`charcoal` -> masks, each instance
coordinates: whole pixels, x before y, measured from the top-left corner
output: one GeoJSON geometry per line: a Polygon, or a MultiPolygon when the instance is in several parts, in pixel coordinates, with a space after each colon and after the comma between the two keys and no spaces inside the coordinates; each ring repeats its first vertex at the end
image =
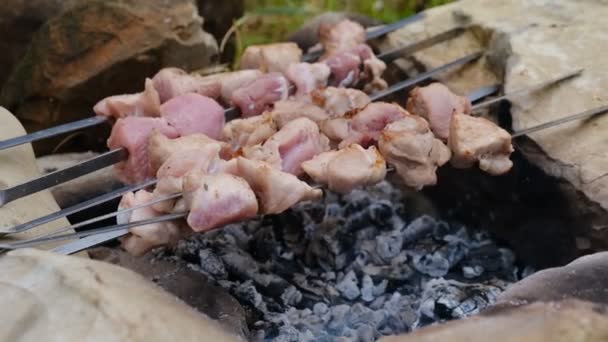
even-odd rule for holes
{"type": "Polygon", "coordinates": [[[175,250],[164,253],[159,258],[179,258],[192,264],[191,268],[203,273],[234,295],[254,316],[249,325],[252,341],[374,341],[384,335],[404,333],[425,325],[473,315],[494,302],[497,295],[509,284],[535,271],[525,265],[519,271],[515,256],[510,250],[500,246],[482,231],[446,222],[424,215],[409,221],[406,200],[401,192],[386,181],[375,186],[342,195],[327,192],[322,200],[298,204],[283,214],[272,215],[193,237],[178,244],[175,250]]]}

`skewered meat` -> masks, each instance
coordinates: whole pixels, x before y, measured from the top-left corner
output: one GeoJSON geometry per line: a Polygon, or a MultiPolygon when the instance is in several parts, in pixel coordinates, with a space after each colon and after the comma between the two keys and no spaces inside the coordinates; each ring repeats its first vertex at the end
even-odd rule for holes
{"type": "Polygon", "coordinates": [[[314,122],[307,118],[298,118],[288,123],[263,144],[249,147],[243,149],[243,156],[250,159],[264,161],[276,169],[296,175],[300,175],[302,172],[301,163],[312,158],[319,153],[329,150],[329,139],[319,132],[319,128],[314,122]]]}
{"type": "Polygon", "coordinates": [[[277,130],[276,124],[272,117],[271,113],[267,112],[261,115],[251,117],[244,119],[237,119],[229,121],[224,127],[223,132],[223,139],[229,143],[233,151],[237,151],[246,146],[251,146],[262,143],[272,136],[277,130]]]}
{"type": "Polygon", "coordinates": [[[444,85],[437,82],[424,87],[416,87],[410,93],[410,97],[407,103],[407,109],[410,113],[418,115],[427,119],[433,132],[437,138],[443,139],[445,142],[448,138],[451,118],[453,114],[469,114],[471,110],[471,104],[468,98],[457,95],[453,93],[444,85]]]}
{"type": "Polygon", "coordinates": [[[408,115],[404,118],[387,125],[380,136],[379,147],[382,154],[386,159],[390,163],[395,167],[397,172],[407,186],[419,189],[429,185],[433,185],[437,183],[436,169],[440,166],[444,165],[450,159],[450,150],[438,139],[436,139],[430,130],[428,123],[423,118],[412,115],[408,115]]]}
{"type": "MultiPolygon", "coordinates": [[[[180,150],[173,153],[161,166],[158,170],[156,175],[157,181],[156,187],[153,193],[158,198],[181,192],[183,187],[183,177],[189,172],[194,169],[201,170],[207,173],[211,173],[217,169],[219,163],[227,163],[218,156],[221,150],[221,144],[210,143],[199,148],[187,150],[180,150]]],[[[171,212],[176,200],[167,200],[153,205],[156,210],[162,212],[171,212]]]]}
{"type": "Polygon", "coordinates": [[[231,101],[233,92],[244,85],[253,81],[264,74],[259,70],[251,69],[249,70],[240,70],[210,75],[205,77],[207,80],[219,83],[221,87],[221,98],[225,105],[231,105],[231,101]]]}
{"type": "Polygon", "coordinates": [[[145,90],[140,93],[111,96],[101,100],[93,108],[94,112],[98,115],[108,116],[116,118],[131,116],[147,116],[156,117],[160,115],[160,106],[161,104],[157,90],[154,88],[152,80],[146,78],[145,85],[145,90]]]}
{"type": "Polygon", "coordinates": [[[329,114],[331,118],[341,117],[355,110],[361,109],[371,102],[371,100],[367,94],[359,90],[350,88],[344,88],[328,87],[324,89],[315,90],[311,92],[311,101],[325,110],[329,114]]]}
{"type": "Polygon", "coordinates": [[[330,68],[327,64],[321,63],[295,63],[288,66],[285,71],[285,75],[296,87],[295,97],[299,97],[308,96],[311,90],[322,88],[326,86],[331,72],[330,68]]]}
{"type": "Polygon", "coordinates": [[[194,134],[180,137],[175,139],[171,139],[157,132],[153,132],[148,139],[149,144],[146,152],[149,159],[149,168],[155,174],[166,160],[170,158],[172,154],[176,153],[178,151],[194,150],[203,149],[205,145],[214,144],[218,144],[221,146],[220,157],[227,159],[231,156],[231,150],[227,144],[210,138],[203,134],[194,134]]]}
{"type": "Polygon", "coordinates": [[[386,164],[384,159],[377,150],[375,146],[370,146],[367,150],[356,143],[340,150],[321,153],[310,160],[302,163],[302,167],[307,174],[317,183],[327,184],[330,190],[341,193],[346,193],[359,186],[371,185],[380,182],[386,175],[386,164]]]}
{"type": "Polygon", "coordinates": [[[228,174],[206,174],[200,170],[193,170],[186,175],[183,182],[184,199],[190,211],[187,220],[189,226],[196,232],[207,231],[227,224],[249,219],[257,215],[258,207],[256,196],[249,184],[243,178],[228,174]]]}
{"type": "Polygon", "coordinates": [[[274,122],[276,123],[277,127],[281,128],[291,121],[301,117],[305,117],[315,122],[317,122],[328,119],[329,115],[321,108],[313,104],[298,100],[283,100],[275,103],[273,109],[270,113],[274,122]]]}
{"type": "Polygon", "coordinates": [[[289,65],[295,63],[299,63],[302,57],[302,51],[297,44],[289,42],[282,43],[278,43],[261,45],[255,45],[247,47],[243,53],[240,62],[240,69],[258,69],[264,72],[284,72],[289,65]]]}
{"type": "Polygon", "coordinates": [[[154,176],[156,169],[151,169],[148,156],[148,137],[155,131],[165,139],[178,137],[180,133],[163,118],[139,117],[131,116],[117,120],[107,141],[107,146],[111,149],[126,148],[128,152],[128,160],[118,163],[114,166],[118,179],[125,183],[139,183],[150,177],[154,176]]]}
{"type": "Polygon", "coordinates": [[[221,90],[221,84],[214,80],[194,74],[189,74],[183,70],[178,68],[163,68],[152,79],[154,87],[158,92],[162,104],[178,96],[190,93],[194,93],[215,99],[219,98],[221,90]]]}
{"type": "Polygon", "coordinates": [[[327,56],[326,58],[322,60],[329,68],[331,72],[328,82],[329,86],[340,87],[347,87],[354,86],[359,80],[361,58],[355,53],[347,51],[340,51],[327,56]]]}
{"type": "Polygon", "coordinates": [[[348,138],[351,133],[350,128],[350,120],[346,118],[336,118],[322,121],[318,123],[320,130],[324,134],[333,142],[339,143],[344,140],[348,138]]]}
{"type": "Polygon", "coordinates": [[[340,143],[340,147],[348,146],[353,143],[357,143],[361,145],[366,146],[378,140],[381,132],[388,124],[403,118],[409,114],[403,108],[395,104],[383,102],[375,102],[369,104],[364,108],[353,116],[350,121],[350,129],[351,133],[348,138],[340,143]]]}
{"type": "Polygon", "coordinates": [[[364,91],[367,93],[371,93],[382,90],[388,87],[387,82],[382,77],[382,75],[387,68],[386,63],[376,57],[372,49],[366,44],[360,44],[356,49],[363,63],[363,69],[359,78],[364,84],[364,91]]]}
{"type": "Polygon", "coordinates": [[[289,82],[281,73],[268,73],[234,91],[231,99],[234,106],[239,108],[243,117],[248,117],[258,115],[271,107],[277,101],[286,99],[289,95],[289,82]]]}
{"type": "Polygon", "coordinates": [[[334,25],[328,24],[321,24],[319,27],[319,39],[324,48],[326,54],[328,54],[340,51],[346,51],[350,50],[366,41],[366,35],[365,28],[356,22],[349,20],[344,20],[334,25]]]}
{"type": "MultiPolygon", "coordinates": [[[[179,222],[174,222],[169,221],[133,227],[129,229],[130,234],[121,239],[121,243],[123,248],[132,255],[139,256],[144,254],[148,251],[155,247],[165,245],[171,245],[177,242],[185,233],[181,228],[179,222]]],[[[163,215],[150,206],[146,206],[127,213],[117,215],[117,223],[122,224],[154,218],[163,215]]],[[[144,190],[140,190],[135,193],[129,192],[123,196],[118,207],[118,210],[130,208],[150,202],[155,198],[151,193],[144,190]]]]}
{"type": "Polygon", "coordinates": [[[214,139],[219,139],[225,122],[224,109],[213,99],[194,93],[189,93],[175,97],[160,106],[161,116],[167,120],[171,126],[175,127],[180,136],[190,135],[196,133],[202,133],[214,139]]]}
{"type": "Polygon", "coordinates": [[[460,114],[456,114],[452,116],[449,133],[448,145],[452,151],[452,158],[451,163],[454,167],[461,168],[469,167],[478,162],[480,169],[492,175],[500,175],[509,171],[513,164],[509,157],[513,150],[510,134],[490,121],[483,118],[460,114]]]}
{"type": "Polygon", "coordinates": [[[319,198],[322,194],[321,190],[311,188],[307,183],[300,180],[294,175],[277,170],[267,163],[260,161],[250,160],[242,157],[238,157],[237,162],[239,175],[247,181],[256,194],[259,202],[260,210],[261,214],[277,214],[282,212],[301,201],[311,200],[319,198]]]}

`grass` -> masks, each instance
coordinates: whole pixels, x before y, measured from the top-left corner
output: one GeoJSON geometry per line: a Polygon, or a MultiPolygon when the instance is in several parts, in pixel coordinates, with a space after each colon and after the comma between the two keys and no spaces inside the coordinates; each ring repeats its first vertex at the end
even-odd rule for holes
{"type": "Polygon", "coordinates": [[[236,57],[240,56],[245,47],[255,44],[261,44],[285,40],[287,36],[312,17],[327,11],[343,11],[359,13],[386,23],[395,21],[413,14],[420,10],[449,2],[450,0],[312,0],[287,0],[283,1],[273,0],[245,0],[246,14],[235,23],[233,33],[236,39],[236,57]]]}

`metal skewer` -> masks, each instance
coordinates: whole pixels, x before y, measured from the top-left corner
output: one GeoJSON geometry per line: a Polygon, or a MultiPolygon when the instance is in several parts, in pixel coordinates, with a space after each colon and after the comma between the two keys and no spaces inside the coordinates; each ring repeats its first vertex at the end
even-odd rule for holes
{"type": "MultiPolygon", "coordinates": [[[[71,180],[111,165],[128,158],[128,152],[123,148],[119,148],[105,153],[83,162],[46,175],[0,191],[0,207],[10,202],[20,198],[51,187],[71,180]]],[[[454,67],[466,64],[480,57],[483,53],[477,52],[458,59],[447,64],[421,74],[413,78],[399,82],[392,86],[382,91],[373,94],[369,97],[374,101],[398,91],[428,79],[439,73],[454,67]]]]}
{"type": "MultiPolygon", "coordinates": [[[[128,228],[154,223],[163,222],[185,217],[188,213],[181,213],[177,214],[172,214],[161,216],[148,220],[137,221],[124,224],[90,230],[85,232],[75,233],[47,238],[41,241],[31,241],[29,245],[25,246],[22,244],[0,245],[0,248],[10,249],[28,247],[33,243],[38,244],[52,241],[69,239],[77,237],[86,236],[85,238],[64,245],[51,250],[57,253],[64,254],[72,254],[124,235],[128,233],[128,228]]],[[[517,137],[561,124],[590,117],[608,112],[608,104],[600,107],[562,118],[513,133],[512,137],[517,137]]]]}

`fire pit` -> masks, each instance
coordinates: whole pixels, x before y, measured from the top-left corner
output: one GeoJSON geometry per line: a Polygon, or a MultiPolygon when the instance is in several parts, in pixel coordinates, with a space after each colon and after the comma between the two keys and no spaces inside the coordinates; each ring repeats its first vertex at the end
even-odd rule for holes
{"type": "Polygon", "coordinates": [[[356,190],[347,195],[326,194],[322,201],[300,204],[281,215],[267,217],[241,224],[236,224],[180,242],[176,250],[158,250],[155,258],[185,261],[195,270],[202,273],[236,297],[248,313],[247,317],[253,340],[299,341],[318,340],[324,341],[345,340],[374,341],[380,336],[404,333],[426,325],[473,315],[492,304],[505,287],[534,271],[521,263],[509,249],[499,245],[482,230],[437,220],[427,215],[411,217],[411,200],[400,190],[386,181],[367,189],[356,190]]]}

